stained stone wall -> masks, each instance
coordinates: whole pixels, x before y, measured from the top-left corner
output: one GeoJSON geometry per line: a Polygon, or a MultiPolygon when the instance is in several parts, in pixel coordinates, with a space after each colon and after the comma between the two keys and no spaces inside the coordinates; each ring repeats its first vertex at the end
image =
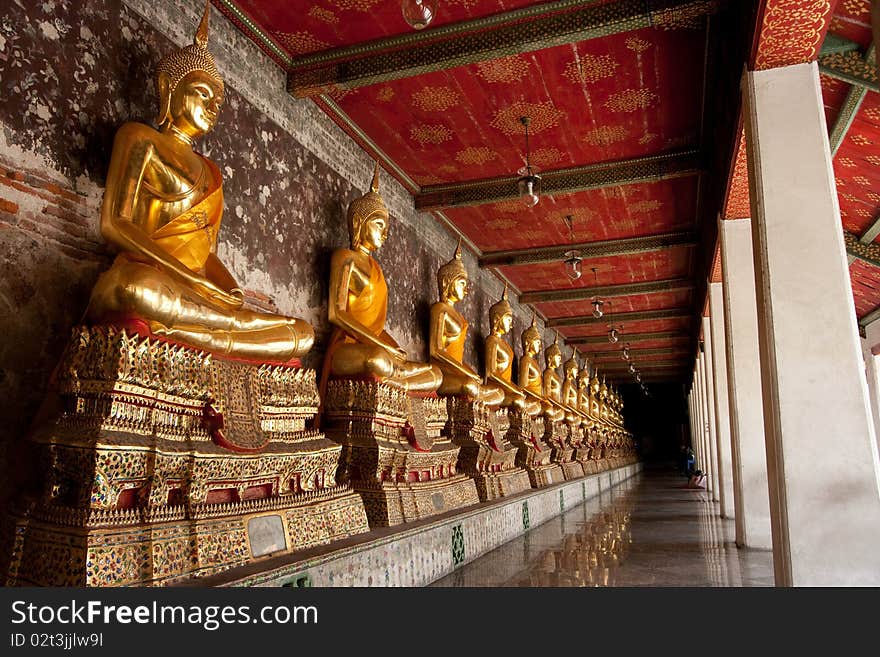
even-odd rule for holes
{"type": "MultiPolygon", "coordinates": [[[[99,236],[98,217],[114,132],[125,120],[152,122],[156,102],[151,73],[156,62],[172,48],[190,42],[203,4],[198,0],[9,0],[0,6],[0,363],[0,503],[16,485],[15,448],[26,435],[71,327],[80,320],[96,277],[108,266],[113,254],[99,236]]],[[[326,319],[328,264],[331,250],[348,242],[344,214],[347,204],[367,187],[373,165],[368,156],[310,100],[294,100],[285,91],[284,73],[217,11],[213,11],[209,46],[226,81],[226,99],[217,128],[197,146],[218,165],[224,176],[225,212],[217,251],[249,294],[271,300],[280,312],[305,318],[315,326],[318,340],[305,365],[319,367],[330,328],[326,319]]],[[[417,213],[407,191],[386,173],[381,187],[392,214],[390,237],[378,256],[391,288],[388,329],[413,357],[425,358],[429,306],[437,297],[435,272],[452,254],[456,240],[431,215],[417,213]]],[[[482,335],[487,331],[487,309],[500,296],[501,284],[492,274],[480,271],[472,254],[464,257],[472,279],[471,293],[459,309],[472,322],[466,352],[469,361],[482,367],[482,335]]],[[[514,303],[517,315],[513,335],[519,336],[530,315],[514,303]]]]}

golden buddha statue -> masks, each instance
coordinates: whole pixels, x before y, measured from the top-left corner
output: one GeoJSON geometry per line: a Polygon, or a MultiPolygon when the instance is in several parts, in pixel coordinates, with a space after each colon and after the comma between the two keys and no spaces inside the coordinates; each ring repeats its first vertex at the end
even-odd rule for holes
{"type": "Polygon", "coordinates": [[[578,410],[578,379],[579,367],[576,358],[576,352],[573,351],[571,357],[564,363],[563,368],[564,375],[561,395],[562,403],[566,408],[566,419],[570,422],[578,425],[582,422],[582,417],[578,410]]]}
{"type": "Polygon", "coordinates": [[[590,415],[590,379],[588,363],[586,360],[580,369],[577,378],[577,408],[584,418],[588,419],[590,415]]]}
{"type": "Polygon", "coordinates": [[[491,334],[485,339],[486,380],[502,389],[506,393],[501,406],[522,409],[527,415],[534,416],[541,412],[541,402],[531,398],[527,400],[524,392],[512,382],[514,354],[513,347],[503,338],[512,328],[513,312],[508,299],[508,290],[506,284],[501,299],[489,308],[491,334]]]}
{"type": "Polygon", "coordinates": [[[598,376],[598,372],[595,368],[594,371],[593,376],[590,381],[590,411],[591,417],[595,420],[600,420],[601,414],[599,395],[601,384],[598,376]]]}
{"type": "Polygon", "coordinates": [[[560,421],[566,419],[567,413],[562,401],[562,380],[557,371],[562,362],[562,353],[558,343],[558,332],[554,341],[545,351],[545,367],[542,377],[542,388],[544,396],[554,408],[553,417],[553,421],[560,421]]]}
{"type": "Polygon", "coordinates": [[[604,375],[599,390],[599,397],[600,415],[603,420],[608,421],[609,417],[608,397],[609,393],[608,387],[605,381],[604,375]]]}
{"type": "Polygon", "coordinates": [[[526,395],[527,401],[532,401],[540,404],[540,410],[534,414],[548,413],[553,421],[558,421],[564,418],[564,412],[555,406],[544,395],[542,372],[537,357],[542,345],[542,339],[541,334],[537,327],[534,315],[531,325],[523,331],[521,338],[523,349],[523,355],[520,359],[518,374],[518,382],[520,387],[526,395]]]}
{"type": "Polygon", "coordinates": [[[442,374],[439,368],[430,364],[407,360],[407,355],[384,329],[387,314],[388,288],[381,269],[372,255],[387,240],[389,213],[379,192],[379,168],[377,162],[370,191],[350,203],[347,213],[350,247],[335,250],[331,257],[329,321],[336,326],[325,356],[325,379],[329,366],[329,373],[343,377],[370,376],[390,385],[412,391],[434,391],[440,386],[442,374]]]}
{"type": "Polygon", "coordinates": [[[222,178],[218,166],[193,150],[193,142],[213,129],[224,98],[224,85],[207,45],[209,1],[192,44],[169,54],[157,65],[156,82],[159,97],[158,130],[137,122],[126,123],[116,133],[101,212],[101,233],[107,241],[121,250],[110,269],[100,277],[93,290],[86,316],[93,323],[131,322],[145,325],[152,334],[222,355],[262,361],[286,362],[309,351],[315,338],[312,327],[303,320],[242,309],[244,294],[216,254],[216,244],[223,208],[222,178]]]}
{"type": "Polygon", "coordinates": [[[468,274],[462,260],[460,239],[452,260],[441,267],[437,275],[440,300],[432,305],[430,313],[430,328],[429,351],[432,362],[442,370],[442,381],[438,390],[440,395],[466,395],[491,407],[500,405],[505,398],[505,392],[499,387],[484,384],[480,376],[471,368],[463,362],[464,347],[469,324],[453,305],[464,298],[467,294],[468,274]]]}

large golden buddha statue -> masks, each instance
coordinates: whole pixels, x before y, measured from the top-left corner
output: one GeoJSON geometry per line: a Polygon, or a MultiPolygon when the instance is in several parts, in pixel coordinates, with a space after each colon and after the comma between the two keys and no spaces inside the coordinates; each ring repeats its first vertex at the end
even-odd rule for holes
{"type": "Polygon", "coordinates": [[[563,405],[566,407],[566,419],[573,424],[579,425],[583,419],[578,409],[578,382],[579,366],[576,359],[576,352],[573,351],[571,357],[564,363],[563,368],[564,376],[563,380],[561,397],[563,405]]]}
{"type": "Polygon", "coordinates": [[[311,326],[302,320],[242,309],[244,294],[216,254],[216,245],[223,209],[222,179],[218,166],[193,150],[193,142],[213,129],[224,98],[224,85],[208,47],[208,2],[193,44],[169,54],[159,62],[155,78],[159,97],[158,130],[135,121],[124,124],[116,133],[101,214],[101,231],[106,240],[122,251],[109,270],[97,280],[86,315],[92,323],[124,322],[146,325],[152,334],[211,352],[251,360],[285,362],[310,350],[315,335],[311,326]]]}
{"type": "Polygon", "coordinates": [[[590,415],[590,378],[589,365],[586,360],[580,369],[577,378],[577,407],[579,411],[585,419],[589,419],[590,415]]]}
{"type": "Polygon", "coordinates": [[[325,370],[329,364],[331,375],[346,377],[369,376],[402,389],[416,391],[435,391],[440,385],[442,375],[440,369],[433,365],[408,360],[406,353],[385,330],[388,298],[388,289],[381,268],[371,254],[383,245],[388,235],[389,213],[379,192],[379,168],[377,162],[370,191],[350,203],[347,214],[350,242],[350,248],[336,249],[331,256],[329,321],[336,326],[325,356],[325,370]]]}
{"type": "Polygon", "coordinates": [[[527,400],[524,392],[514,384],[512,378],[514,355],[513,349],[504,337],[512,328],[513,312],[508,299],[508,290],[506,284],[501,299],[490,307],[489,312],[491,334],[485,339],[486,380],[502,389],[506,393],[501,406],[521,409],[529,416],[537,415],[541,410],[541,402],[533,398],[527,400]]]}
{"type": "Polygon", "coordinates": [[[483,402],[491,407],[500,405],[505,397],[505,391],[495,385],[484,385],[481,377],[463,361],[464,348],[469,324],[453,305],[464,298],[467,294],[468,274],[462,260],[461,244],[460,239],[452,260],[441,267],[437,275],[440,300],[432,305],[430,313],[430,328],[429,351],[432,362],[442,370],[442,382],[438,390],[440,395],[465,395],[475,400],[483,402]]]}

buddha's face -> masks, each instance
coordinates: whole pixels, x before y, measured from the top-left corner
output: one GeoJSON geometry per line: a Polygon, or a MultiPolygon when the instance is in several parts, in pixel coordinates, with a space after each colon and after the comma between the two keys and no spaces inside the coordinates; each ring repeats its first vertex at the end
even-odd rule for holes
{"type": "Polygon", "coordinates": [[[512,314],[508,312],[503,314],[496,322],[496,331],[502,335],[506,334],[511,331],[513,321],[512,314]]]}
{"type": "Polygon", "coordinates": [[[448,287],[448,299],[454,303],[463,300],[467,293],[468,283],[468,279],[462,276],[457,276],[448,287]]]}
{"type": "Polygon", "coordinates": [[[535,355],[540,351],[541,347],[541,341],[539,337],[534,337],[527,343],[527,348],[530,354],[535,355]]]}
{"type": "Polygon", "coordinates": [[[550,369],[556,369],[560,366],[561,362],[561,355],[555,353],[547,357],[547,364],[550,369]]]}
{"type": "Polygon", "coordinates": [[[379,249],[383,245],[387,238],[388,232],[388,219],[387,214],[377,212],[370,216],[364,224],[361,230],[361,237],[360,241],[361,245],[371,251],[379,249]]]}
{"type": "Polygon", "coordinates": [[[172,125],[182,132],[192,137],[203,135],[211,131],[216,123],[219,112],[224,99],[223,90],[208,74],[201,71],[195,71],[186,75],[178,84],[171,96],[169,111],[172,125]]]}

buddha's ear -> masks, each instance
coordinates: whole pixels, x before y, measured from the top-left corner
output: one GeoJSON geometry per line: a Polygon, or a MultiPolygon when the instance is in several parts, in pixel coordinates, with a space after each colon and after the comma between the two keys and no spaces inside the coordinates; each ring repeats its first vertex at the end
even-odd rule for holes
{"type": "Polygon", "coordinates": [[[157,118],[157,124],[161,127],[170,118],[171,86],[170,77],[163,72],[158,74],[157,81],[157,86],[159,98],[159,110],[157,118]]]}

